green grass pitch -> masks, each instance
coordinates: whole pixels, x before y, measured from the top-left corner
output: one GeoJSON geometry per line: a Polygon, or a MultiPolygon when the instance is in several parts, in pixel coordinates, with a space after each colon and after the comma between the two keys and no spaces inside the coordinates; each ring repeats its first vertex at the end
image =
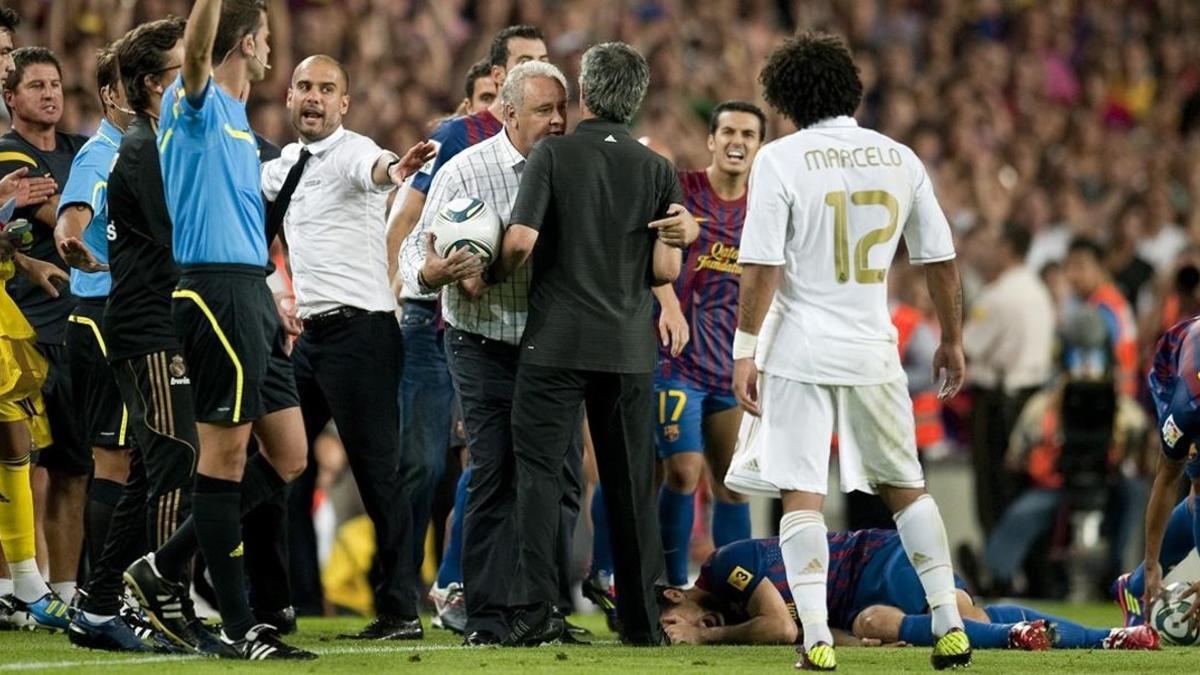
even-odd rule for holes
{"type": "MultiPolygon", "coordinates": [[[[311,662],[258,662],[254,664],[159,655],[119,655],[73,648],[62,634],[0,632],[0,672],[58,673],[72,671],[103,674],[146,673],[225,673],[236,672],[285,673],[353,673],[360,675],[388,672],[425,673],[636,673],[735,673],[790,672],[795,659],[792,647],[680,646],[648,649],[624,647],[615,643],[598,616],[579,617],[579,622],[596,632],[593,646],[548,646],[531,649],[466,649],[458,646],[459,638],[444,631],[429,629],[425,640],[417,643],[363,643],[334,639],[338,633],[364,626],[361,619],[302,619],[295,643],[318,652],[321,658],[311,662]]],[[[971,673],[1088,672],[1096,674],[1196,672],[1198,652],[1184,648],[1168,648],[1156,653],[1071,650],[1043,653],[1000,651],[977,651],[971,673]]],[[[894,673],[930,671],[928,648],[839,648],[840,672],[894,673]]],[[[1070,605],[1042,604],[1041,609],[1094,626],[1115,625],[1120,615],[1112,604],[1070,605]]]]}

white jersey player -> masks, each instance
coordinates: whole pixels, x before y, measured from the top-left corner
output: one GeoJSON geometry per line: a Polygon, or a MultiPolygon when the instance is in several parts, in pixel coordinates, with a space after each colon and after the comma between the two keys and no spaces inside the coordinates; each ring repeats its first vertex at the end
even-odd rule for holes
{"type": "Polygon", "coordinates": [[[924,265],[943,333],[934,368],[945,371],[942,398],[955,394],[965,374],[961,340],[961,296],[951,232],[923,165],[910,149],[879,133],[859,127],[852,116],[861,99],[862,86],[849,52],[836,37],[809,33],[790,40],[774,52],[760,76],[767,102],[792,120],[800,130],[763,147],[754,162],[739,261],[743,266],[733,388],[740,403],[751,415],[743,425],[740,454],[755,463],[761,482],[784,498],[779,540],[804,634],[799,669],[833,670],[836,666],[826,608],[826,577],[829,555],[822,509],[827,486],[831,438],[837,434],[842,490],[876,491],[893,512],[904,547],[921,579],[933,617],[935,668],[963,666],[971,662],[971,652],[955,602],[954,578],[944,526],[936,505],[926,492],[917,455],[912,407],[887,306],[886,275],[903,234],[913,263],[924,265]]]}

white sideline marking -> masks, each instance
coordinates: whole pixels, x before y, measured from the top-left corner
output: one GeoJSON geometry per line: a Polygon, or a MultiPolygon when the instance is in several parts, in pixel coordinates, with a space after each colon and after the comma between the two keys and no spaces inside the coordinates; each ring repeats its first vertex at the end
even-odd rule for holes
{"type": "MultiPolygon", "coordinates": [[[[191,655],[159,655],[121,659],[101,659],[62,661],[23,662],[0,664],[0,671],[17,671],[63,669],[86,667],[131,666],[167,662],[176,662],[198,660],[203,657],[191,655]]],[[[452,644],[431,644],[429,645],[391,645],[318,647],[311,650],[319,655],[324,656],[448,651],[474,649],[452,644]]],[[[615,640],[592,641],[590,645],[613,645],[619,643],[615,640]]],[[[570,647],[574,645],[547,645],[533,650],[562,647],[570,647]]],[[[496,648],[479,648],[484,651],[492,651],[496,648]]]]}

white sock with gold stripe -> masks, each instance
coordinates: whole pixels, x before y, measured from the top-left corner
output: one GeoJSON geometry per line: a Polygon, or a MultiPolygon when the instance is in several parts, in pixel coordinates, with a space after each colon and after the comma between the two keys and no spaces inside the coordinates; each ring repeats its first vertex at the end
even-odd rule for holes
{"type": "Polygon", "coordinates": [[[828,625],[827,600],[827,579],[829,560],[829,548],[827,538],[827,529],[821,511],[802,510],[785,513],[780,522],[780,546],[784,561],[789,586],[803,630],[803,643],[807,650],[820,641],[833,645],[833,637],[828,625]]]}

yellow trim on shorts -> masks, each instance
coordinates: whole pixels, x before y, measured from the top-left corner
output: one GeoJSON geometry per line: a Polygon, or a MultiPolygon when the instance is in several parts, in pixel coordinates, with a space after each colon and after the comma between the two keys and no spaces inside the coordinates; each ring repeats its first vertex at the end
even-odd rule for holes
{"type": "Polygon", "coordinates": [[[239,424],[244,383],[243,369],[239,359],[227,337],[210,309],[200,295],[191,290],[177,289],[172,294],[172,298],[186,298],[193,301],[209,321],[216,335],[227,353],[235,368],[235,398],[231,423],[239,424]]]}
{"type": "MultiPolygon", "coordinates": [[[[75,315],[69,315],[68,321],[86,326],[90,328],[95,338],[103,356],[107,359],[107,347],[100,330],[95,321],[87,317],[75,315]]],[[[122,403],[122,411],[120,427],[118,431],[117,446],[125,446],[128,424],[128,408],[122,403]]]]}

